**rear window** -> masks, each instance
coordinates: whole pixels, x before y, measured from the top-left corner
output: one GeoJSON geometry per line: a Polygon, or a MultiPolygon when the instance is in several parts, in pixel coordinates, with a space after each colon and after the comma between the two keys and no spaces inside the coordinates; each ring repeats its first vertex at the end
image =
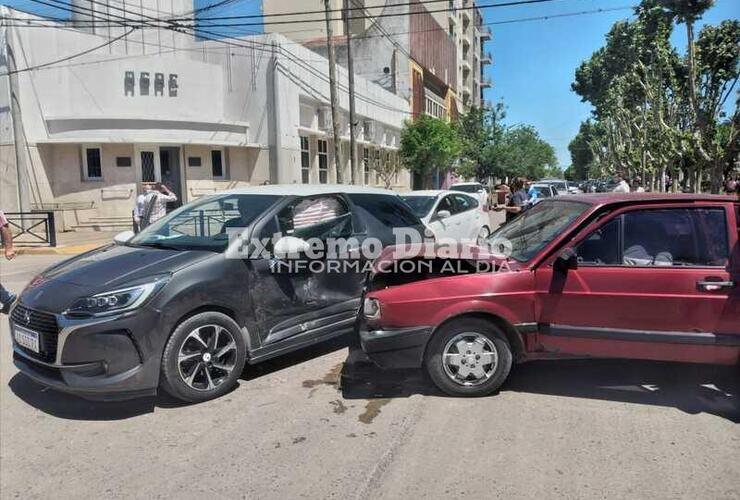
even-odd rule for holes
{"type": "Polygon", "coordinates": [[[454,185],[450,187],[450,190],[468,193],[475,193],[481,189],[483,189],[481,185],[474,184],[476,185],[454,185]]]}

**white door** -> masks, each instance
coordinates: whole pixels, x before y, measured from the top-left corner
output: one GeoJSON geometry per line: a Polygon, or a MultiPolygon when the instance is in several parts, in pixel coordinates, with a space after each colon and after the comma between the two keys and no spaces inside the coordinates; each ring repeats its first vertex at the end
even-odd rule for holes
{"type": "Polygon", "coordinates": [[[456,213],[456,208],[451,195],[441,197],[433,211],[430,219],[429,226],[436,236],[437,240],[444,238],[457,240],[459,238],[460,230],[459,226],[460,220],[456,213]],[[446,211],[450,213],[449,217],[439,218],[439,211],[446,211]]]}
{"type": "Polygon", "coordinates": [[[455,219],[457,231],[457,238],[464,241],[474,241],[476,240],[481,227],[482,212],[477,201],[473,196],[469,196],[461,193],[451,195],[454,199],[454,205],[456,209],[455,219]]]}
{"type": "Polygon", "coordinates": [[[138,182],[161,182],[161,169],[159,155],[159,148],[156,146],[140,146],[136,148],[135,157],[138,182]]]}

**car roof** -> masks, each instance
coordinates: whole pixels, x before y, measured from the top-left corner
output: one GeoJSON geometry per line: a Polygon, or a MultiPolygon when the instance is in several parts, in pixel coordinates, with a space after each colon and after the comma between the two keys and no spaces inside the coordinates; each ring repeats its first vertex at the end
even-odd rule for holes
{"type": "Polygon", "coordinates": [[[288,196],[286,195],[307,196],[337,193],[391,195],[395,196],[400,194],[390,190],[379,188],[363,186],[340,184],[276,184],[274,185],[252,186],[237,188],[216,193],[214,194],[244,194],[288,196]]]}
{"type": "Polygon", "coordinates": [[[567,197],[567,201],[579,201],[594,205],[603,205],[621,203],[660,202],[685,202],[702,201],[723,202],[734,201],[736,197],[724,195],[696,194],[686,193],[588,193],[586,194],[572,194],[567,197]]]}
{"type": "MultiPolygon", "coordinates": [[[[416,196],[420,197],[424,196],[429,197],[434,197],[446,194],[450,194],[452,192],[448,190],[415,190],[417,191],[412,191],[401,193],[401,196],[409,196],[416,197],[416,196]]],[[[465,195],[467,193],[455,192],[453,193],[457,194],[461,194],[465,195]]]]}
{"type": "Polygon", "coordinates": [[[454,183],[449,186],[457,186],[476,185],[483,185],[479,182],[463,182],[459,183],[454,183]]]}

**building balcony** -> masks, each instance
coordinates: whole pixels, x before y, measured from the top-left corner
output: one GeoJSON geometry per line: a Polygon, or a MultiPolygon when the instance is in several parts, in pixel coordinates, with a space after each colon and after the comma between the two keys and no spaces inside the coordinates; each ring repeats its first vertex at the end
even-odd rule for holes
{"type": "Polygon", "coordinates": [[[463,46],[464,50],[468,50],[465,48],[470,46],[470,41],[469,37],[465,34],[463,34],[462,39],[463,46]]]}
{"type": "Polygon", "coordinates": [[[472,70],[472,68],[471,63],[466,59],[468,58],[463,58],[462,61],[461,65],[464,72],[466,71],[468,72],[472,70]]]}
{"type": "Polygon", "coordinates": [[[492,86],[492,82],[490,78],[482,78],[480,82],[480,87],[483,88],[491,88],[492,86]]]}
{"type": "Polygon", "coordinates": [[[480,35],[481,41],[490,40],[492,37],[492,33],[490,28],[488,27],[481,27],[480,30],[480,35]]]}
{"type": "Polygon", "coordinates": [[[471,20],[471,16],[470,9],[468,8],[464,8],[460,10],[461,16],[463,23],[469,23],[471,20]]]}
{"type": "Polygon", "coordinates": [[[448,15],[449,23],[452,24],[457,25],[458,23],[458,19],[457,12],[455,11],[451,11],[448,15]]]}
{"type": "Polygon", "coordinates": [[[492,55],[490,52],[486,52],[481,55],[481,59],[480,60],[481,64],[492,64],[492,55]]]}

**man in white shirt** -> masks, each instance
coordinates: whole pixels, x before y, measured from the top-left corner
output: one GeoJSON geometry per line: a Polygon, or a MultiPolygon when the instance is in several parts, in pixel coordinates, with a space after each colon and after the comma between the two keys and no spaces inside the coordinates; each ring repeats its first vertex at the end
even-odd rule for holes
{"type": "Polygon", "coordinates": [[[146,197],[152,189],[153,185],[152,183],[142,183],[142,193],[139,194],[136,199],[134,208],[132,212],[133,218],[133,227],[134,233],[138,233],[141,228],[141,220],[144,210],[145,203],[146,197]]]}
{"type": "Polygon", "coordinates": [[[177,196],[164,185],[160,183],[156,183],[153,189],[145,196],[140,224],[142,229],[154,223],[166,215],[166,206],[168,202],[173,202],[177,201],[177,196]]]}
{"type": "Polygon", "coordinates": [[[616,185],[612,192],[619,193],[629,193],[630,189],[629,185],[625,179],[624,179],[620,173],[615,176],[616,185]]]}

